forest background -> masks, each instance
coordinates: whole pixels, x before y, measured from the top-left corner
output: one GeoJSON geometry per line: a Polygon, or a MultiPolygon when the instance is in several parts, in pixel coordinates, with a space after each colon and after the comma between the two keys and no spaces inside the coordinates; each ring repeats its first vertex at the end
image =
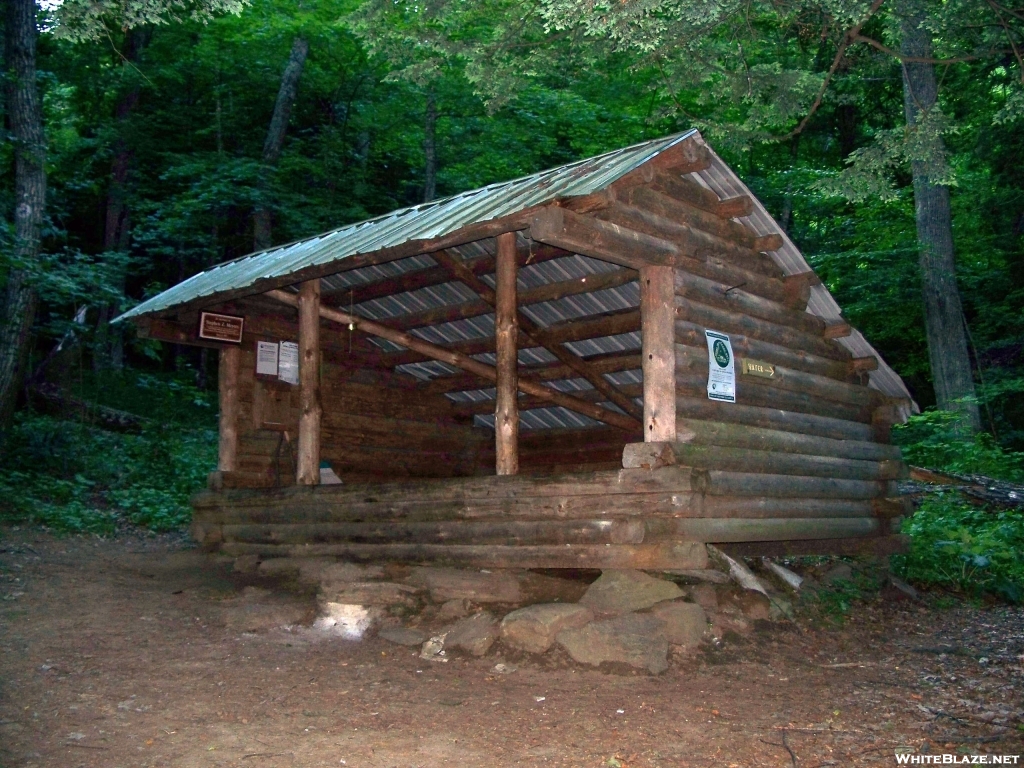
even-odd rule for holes
{"type": "MultiPolygon", "coordinates": [[[[74,530],[108,532],[126,523],[171,530],[187,521],[187,500],[215,461],[216,358],[200,350],[142,340],[109,321],[123,310],[212,264],[400,208],[696,126],[747,183],[807,257],[850,319],[901,375],[925,413],[899,435],[911,463],[1024,481],[1024,66],[1024,9],[990,0],[855,2],[641,0],[606,4],[583,0],[393,2],[389,0],[146,2],[111,0],[44,5],[8,0],[5,22],[5,139],[1,145],[0,282],[9,298],[16,280],[31,288],[34,310],[13,414],[3,414],[0,516],[74,530]],[[935,406],[934,360],[928,357],[914,186],[923,169],[948,194],[970,380],[983,429],[976,436],[935,406]],[[25,143],[11,115],[18,84],[14,6],[33,10],[39,32],[34,62],[42,135],[45,205],[37,250],[27,255],[18,231],[16,160],[25,143]],[[916,65],[934,72],[938,102],[908,122],[904,80],[916,65]],[[126,424],[104,418],[102,406],[133,414],[126,424]],[[908,17],[924,48],[908,49],[908,17]]],[[[950,495],[934,497],[914,522],[920,543],[907,574],[958,588],[977,585],[1019,601],[1024,587],[1024,527],[1018,514],[980,510],[950,495]]]]}

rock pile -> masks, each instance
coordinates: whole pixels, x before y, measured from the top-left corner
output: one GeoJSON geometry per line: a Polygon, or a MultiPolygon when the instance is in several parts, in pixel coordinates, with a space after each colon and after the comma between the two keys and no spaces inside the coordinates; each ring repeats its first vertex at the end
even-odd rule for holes
{"type": "Polygon", "coordinates": [[[682,586],[666,578],[631,570],[606,570],[581,593],[570,581],[526,572],[469,570],[437,567],[369,566],[315,559],[279,558],[259,563],[238,563],[240,571],[293,580],[307,587],[318,584],[319,629],[356,640],[373,631],[389,643],[420,648],[423,658],[446,662],[450,650],[483,657],[498,643],[508,651],[541,655],[559,646],[576,662],[588,665],[623,664],[657,675],[667,669],[670,649],[683,653],[710,638],[721,638],[728,632],[749,633],[755,621],[779,618],[781,603],[759,591],[706,582],[682,586]]]}

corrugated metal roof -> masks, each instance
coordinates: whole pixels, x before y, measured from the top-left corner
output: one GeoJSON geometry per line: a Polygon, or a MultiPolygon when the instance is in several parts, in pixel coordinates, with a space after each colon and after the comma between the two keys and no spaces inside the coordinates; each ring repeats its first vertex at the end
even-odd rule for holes
{"type": "MultiPolygon", "coordinates": [[[[505,183],[492,185],[424,205],[411,207],[292,244],[263,251],[211,268],[143,303],[121,316],[118,320],[156,313],[208,296],[213,303],[220,293],[243,290],[265,279],[285,278],[306,267],[342,262],[349,257],[452,234],[465,227],[518,213],[531,206],[598,191],[688,137],[706,145],[696,130],[648,142],[505,183]]],[[[722,198],[748,195],[754,202],[754,212],[739,221],[760,235],[779,234],[784,246],[770,255],[787,276],[811,270],[801,253],[732,170],[708,147],[713,159],[710,168],[690,176],[722,198]]],[[[639,290],[636,283],[524,306],[523,313],[542,326],[639,306],[639,290]]],[[[477,294],[455,280],[356,304],[356,313],[371,319],[386,319],[474,300],[477,294]]],[[[524,266],[517,274],[520,290],[617,269],[616,265],[578,254],[524,266]]],[[[324,291],[343,294],[346,289],[437,265],[429,255],[421,254],[326,275],[322,283],[324,291]]],[[[432,343],[445,344],[494,336],[494,315],[488,312],[477,316],[413,329],[409,332],[432,343]]],[[[857,331],[839,341],[856,356],[876,356],[880,367],[869,374],[872,386],[888,394],[911,399],[902,381],[857,331]]],[[[586,356],[640,349],[639,332],[566,343],[575,354],[586,356]]],[[[524,428],[584,426],[597,423],[559,407],[534,409],[522,413],[524,428]]],[[[840,318],[841,310],[824,286],[814,286],[807,311],[828,321],[840,318]]],[[[459,372],[444,363],[428,361],[402,365],[395,369],[424,380],[459,372]]],[[[465,260],[493,254],[493,241],[478,240],[450,248],[465,260]]],[[[520,361],[527,366],[553,361],[553,355],[542,348],[520,350],[520,361]]],[[[447,393],[455,401],[493,399],[493,389],[447,393]]],[[[642,383],[640,370],[605,374],[613,384],[642,383]]],[[[548,382],[559,389],[591,389],[590,383],[582,380],[548,382]]],[[[372,340],[386,351],[396,351],[402,348],[381,339],[372,340]]],[[[482,353],[475,358],[493,363],[493,353],[482,353]]],[[[516,233],[522,247],[529,245],[523,233],[516,233]]],[[[493,286],[493,277],[485,274],[482,279],[493,286]]],[[[478,423],[489,424],[488,417],[477,417],[478,423]]]]}
{"type": "Polygon", "coordinates": [[[118,321],[165,310],[197,299],[247,288],[260,281],[286,277],[302,269],[341,261],[359,254],[366,254],[416,241],[443,237],[465,227],[489,221],[558,199],[585,195],[602,189],[665,150],[697,133],[692,130],[677,135],[646,142],[507,182],[495,184],[429,203],[410,207],[287,245],[276,247],[224,263],[196,275],[144,302],[119,317],[118,321]]]}

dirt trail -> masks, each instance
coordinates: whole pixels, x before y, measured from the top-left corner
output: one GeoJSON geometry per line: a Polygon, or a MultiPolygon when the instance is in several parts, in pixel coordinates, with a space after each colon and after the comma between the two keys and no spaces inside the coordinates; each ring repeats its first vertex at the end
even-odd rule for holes
{"type": "MultiPolygon", "coordinates": [[[[826,629],[800,625],[766,625],[751,637],[671,660],[670,670],[658,677],[581,669],[563,655],[525,657],[493,650],[484,659],[454,658],[447,664],[424,662],[411,650],[374,638],[359,643],[281,629],[251,634],[228,628],[230,611],[247,581],[177,538],[57,539],[34,531],[0,530],[0,767],[37,766],[452,766],[795,766],[799,768],[896,764],[893,749],[904,745],[934,753],[1024,753],[1024,610],[1008,607],[928,609],[906,602],[880,601],[858,606],[842,628],[826,629]],[[507,676],[492,671],[499,660],[519,667],[507,676]]],[[[274,597],[282,616],[312,615],[312,595],[274,597]]]]}

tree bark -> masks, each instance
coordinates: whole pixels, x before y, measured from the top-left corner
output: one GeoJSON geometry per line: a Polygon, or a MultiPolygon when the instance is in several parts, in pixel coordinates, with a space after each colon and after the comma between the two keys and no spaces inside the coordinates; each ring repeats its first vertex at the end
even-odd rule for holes
{"type": "MultiPolygon", "coordinates": [[[[956,280],[954,248],[952,236],[949,186],[934,184],[929,175],[929,163],[916,159],[912,163],[916,220],[927,342],[937,404],[940,409],[959,412],[967,429],[974,431],[980,430],[980,416],[975,394],[961,301],[956,280]]],[[[909,129],[913,131],[936,104],[937,85],[933,63],[903,62],[903,77],[905,117],[909,129]]],[[[906,57],[929,58],[931,54],[931,33],[921,26],[922,15],[908,11],[901,21],[901,54],[906,57]]],[[[932,142],[934,153],[944,153],[942,138],[935,136],[932,142]]]]}
{"type": "Polygon", "coordinates": [[[425,158],[423,202],[431,202],[436,196],[437,157],[436,152],[436,133],[437,111],[436,102],[433,90],[428,90],[426,106],[424,129],[424,152],[425,158]]]}
{"type": "Polygon", "coordinates": [[[25,372],[36,305],[36,296],[30,281],[32,265],[39,255],[46,188],[45,156],[46,150],[41,111],[36,81],[36,7],[33,0],[7,0],[5,26],[6,111],[14,148],[15,199],[13,259],[8,273],[0,325],[0,426],[7,424],[14,410],[18,391],[25,372]]]}
{"type": "Polygon", "coordinates": [[[262,168],[258,182],[259,202],[254,212],[254,250],[262,250],[272,246],[272,220],[271,211],[266,202],[266,198],[269,193],[270,175],[277,163],[281,153],[291,112],[297,96],[297,89],[308,53],[308,43],[303,37],[296,37],[293,41],[291,52],[282,77],[273,114],[264,145],[262,159],[262,168]]]}
{"type": "MultiPolygon", "coordinates": [[[[119,100],[115,108],[115,122],[118,127],[118,136],[116,140],[107,195],[104,228],[104,252],[125,252],[129,245],[131,229],[127,201],[127,189],[134,153],[124,135],[124,126],[138,103],[141,93],[141,85],[137,78],[119,100]]],[[[99,307],[93,362],[95,371],[109,369],[120,370],[123,366],[123,330],[110,327],[109,322],[117,313],[117,306],[105,304],[99,307]]],[[[122,71],[138,62],[149,37],[149,31],[144,28],[134,28],[125,34],[122,71]]],[[[126,276],[123,270],[118,277],[122,294],[125,288],[126,276]]]]}

